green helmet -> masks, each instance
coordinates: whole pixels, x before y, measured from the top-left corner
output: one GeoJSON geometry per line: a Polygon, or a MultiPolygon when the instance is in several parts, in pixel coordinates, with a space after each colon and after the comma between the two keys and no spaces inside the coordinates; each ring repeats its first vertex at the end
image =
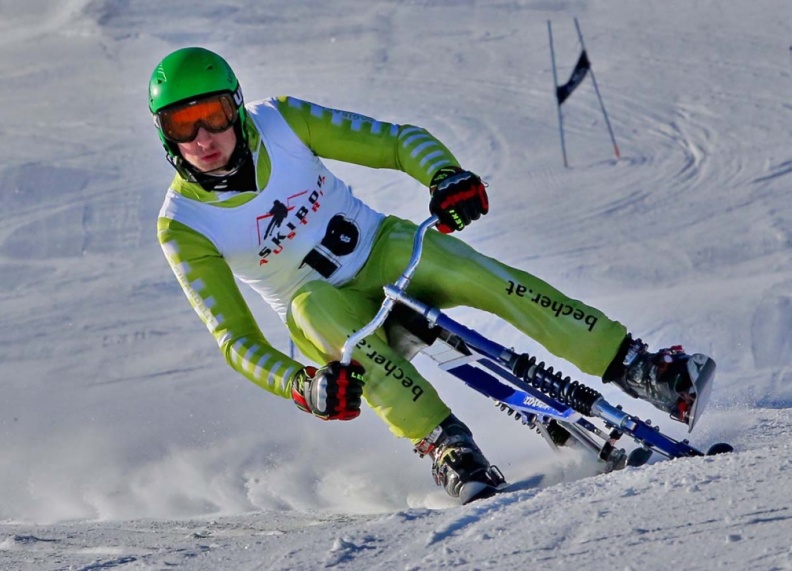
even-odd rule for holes
{"type": "MultiPolygon", "coordinates": [[[[238,80],[230,66],[221,56],[207,49],[198,47],[190,47],[177,50],[166,56],[155,68],[149,81],[149,109],[155,116],[159,111],[172,105],[198,99],[211,94],[230,93],[237,107],[238,119],[236,124],[238,147],[241,153],[247,153],[247,135],[246,124],[247,120],[242,93],[238,80]]],[[[183,174],[182,169],[188,170],[187,175],[193,175],[189,164],[182,160],[176,144],[165,137],[159,125],[155,121],[160,139],[164,146],[168,155],[168,160],[183,174]]]]}

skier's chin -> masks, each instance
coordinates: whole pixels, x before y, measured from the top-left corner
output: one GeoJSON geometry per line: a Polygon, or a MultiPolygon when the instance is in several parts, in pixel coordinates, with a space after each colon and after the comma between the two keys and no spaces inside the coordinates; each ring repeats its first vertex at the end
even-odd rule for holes
{"type": "Polygon", "coordinates": [[[227,168],[227,163],[220,167],[211,170],[205,171],[204,174],[219,176],[230,174],[231,170],[227,168]]]}
{"type": "Polygon", "coordinates": [[[230,169],[228,169],[228,160],[227,160],[219,166],[214,166],[213,163],[209,163],[205,168],[198,167],[201,172],[206,175],[213,176],[222,176],[226,175],[230,173],[230,169]]]}

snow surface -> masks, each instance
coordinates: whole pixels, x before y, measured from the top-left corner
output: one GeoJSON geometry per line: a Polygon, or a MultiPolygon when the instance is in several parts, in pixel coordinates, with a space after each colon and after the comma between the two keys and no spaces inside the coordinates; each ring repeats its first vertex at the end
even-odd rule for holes
{"type": "MultiPolygon", "coordinates": [[[[0,380],[0,570],[110,569],[573,569],[792,569],[792,255],[790,29],[792,5],[788,0],[641,0],[358,0],[227,0],[215,2],[135,0],[1,0],[0,5],[0,129],[4,159],[0,169],[0,380]],[[462,235],[480,250],[526,269],[617,318],[654,347],[680,343],[716,357],[720,371],[711,407],[689,439],[702,450],[721,440],[735,444],[735,454],[661,462],[613,474],[598,474],[583,455],[551,453],[539,438],[421,358],[418,363],[517,489],[466,507],[455,506],[431,480],[428,463],[391,435],[369,410],[353,423],[321,423],[232,373],[187,303],[156,244],[155,217],[173,170],[166,163],[145,105],[148,74],[165,53],[190,44],[219,50],[236,69],[248,99],[287,94],[389,120],[426,126],[490,183],[491,214],[462,235]],[[579,53],[573,17],[578,17],[621,154],[617,161],[591,80],[587,80],[564,107],[570,169],[561,162],[547,25],[551,19],[560,77],[567,78],[579,53]]],[[[376,208],[421,221],[426,215],[426,191],[402,174],[335,164],[336,171],[376,208]]],[[[548,361],[678,438],[689,437],[682,426],[551,357],[548,361]]],[[[543,349],[487,315],[460,309],[452,313],[504,344],[545,356],[543,349]]],[[[287,351],[289,342],[276,316],[255,297],[248,298],[273,344],[287,351]]]]}

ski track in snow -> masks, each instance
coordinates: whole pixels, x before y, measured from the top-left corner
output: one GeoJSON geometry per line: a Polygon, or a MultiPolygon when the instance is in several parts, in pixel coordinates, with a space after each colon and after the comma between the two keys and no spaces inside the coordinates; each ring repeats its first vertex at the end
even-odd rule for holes
{"type": "MultiPolygon", "coordinates": [[[[254,2],[231,0],[217,4],[69,0],[58,2],[4,3],[1,41],[4,161],[0,171],[0,311],[3,317],[0,370],[5,392],[0,403],[0,570],[216,569],[570,569],[792,569],[792,420],[792,227],[789,78],[792,6],[780,0],[690,3],[679,0],[486,3],[472,0],[254,2]],[[249,100],[281,93],[430,129],[490,185],[491,213],[462,237],[485,253],[521,266],[621,321],[654,347],[677,343],[715,356],[719,374],[711,408],[691,435],[656,411],[572,369],[491,317],[460,309],[454,314],[500,342],[531,352],[603,392],[607,398],[703,450],[722,440],[736,445],[731,455],[660,462],[605,475],[578,453],[551,455],[539,438],[421,360],[418,364],[458,414],[470,423],[487,454],[514,484],[512,491],[458,508],[430,481],[429,468],[367,412],[349,426],[319,424],[231,373],[190,308],[164,262],[155,239],[155,219],[171,173],[150,123],[143,91],[154,64],[172,48],[203,44],[221,52],[235,66],[249,100]],[[569,76],[578,51],[573,16],[579,21],[622,158],[616,158],[591,80],[586,80],[563,107],[569,169],[562,165],[546,24],[551,18],[560,80],[569,76]]],[[[424,188],[404,176],[332,163],[332,167],[376,208],[419,221],[426,215],[424,188]]],[[[289,340],[276,316],[245,292],[271,343],[285,351],[289,340]]]]}

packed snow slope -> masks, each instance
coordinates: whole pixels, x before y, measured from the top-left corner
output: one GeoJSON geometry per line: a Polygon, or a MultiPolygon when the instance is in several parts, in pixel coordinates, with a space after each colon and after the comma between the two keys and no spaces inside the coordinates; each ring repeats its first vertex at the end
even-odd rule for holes
{"type": "MultiPolygon", "coordinates": [[[[790,85],[792,4],[784,0],[681,1],[408,0],[252,1],[0,0],[0,146],[0,316],[0,569],[406,569],[539,567],[553,569],[792,569],[792,418],[792,166],[790,85]],[[480,250],[532,272],[567,293],[605,311],[656,348],[676,344],[711,354],[719,363],[712,405],[692,435],[663,415],[561,362],[492,317],[461,308],[451,313],[502,343],[533,353],[699,449],[726,440],[737,448],[732,455],[659,462],[613,474],[599,474],[583,455],[551,453],[539,437],[421,358],[416,361],[517,489],[467,507],[456,507],[431,480],[428,463],[391,435],[369,410],[351,423],[321,423],[232,373],[184,297],[156,244],[155,217],[172,174],[147,112],[146,89],[151,70],[166,53],[192,44],[220,51],[236,70],[248,100],[285,94],[383,119],[427,127],[488,182],[492,212],[460,236],[480,250]],[[573,18],[578,18],[621,156],[617,159],[590,77],[563,106],[569,169],[562,163],[547,24],[551,20],[560,81],[568,77],[580,51],[573,18]]],[[[375,208],[420,221],[427,215],[427,191],[404,175],[333,163],[335,171],[375,208]]],[[[269,340],[286,352],[289,340],[276,316],[257,298],[247,297],[269,340]]]]}

